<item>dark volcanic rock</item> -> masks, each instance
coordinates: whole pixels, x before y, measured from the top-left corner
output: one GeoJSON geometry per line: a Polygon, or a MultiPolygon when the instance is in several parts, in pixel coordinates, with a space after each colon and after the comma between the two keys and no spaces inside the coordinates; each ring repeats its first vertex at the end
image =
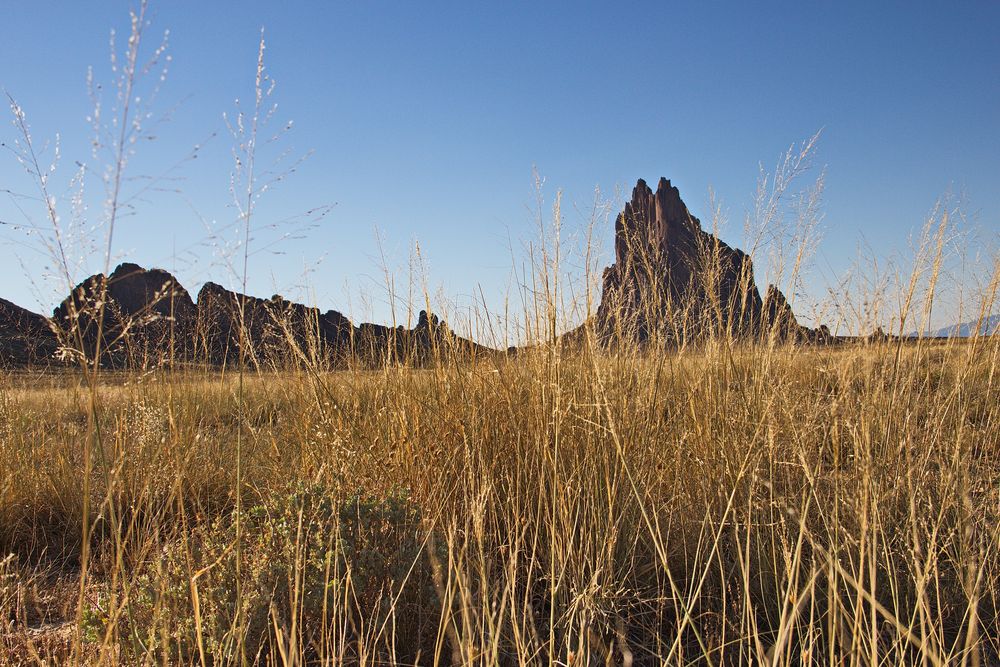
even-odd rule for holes
{"type": "Polygon", "coordinates": [[[763,320],[761,333],[763,337],[770,336],[779,341],[819,344],[828,344],[834,342],[834,338],[826,326],[822,325],[815,330],[798,323],[791,306],[782,292],[775,285],[769,285],[763,301],[763,320]]]}
{"type": "Polygon", "coordinates": [[[53,362],[58,346],[57,339],[47,318],[20,307],[4,299],[0,299],[0,367],[17,367],[31,365],[45,365],[53,362]]]}
{"type": "MultiPolygon", "coordinates": [[[[321,362],[341,366],[353,361],[371,365],[386,363],[425,363],[445,349],[469,356],[488,349],[452,334],[446,324],[422,311],[414,329],[367,324],[355,327],[347,317],[333,309],[325,312],[276,296],[266,299],[242,295],[209,281],[199,292],[197,305],[171,274],[159,269],[146,269],[134,264],[122,264],[107,278],[101,273],[84,280],[55,310],[52,321],[65,348],[81,351],[86,360],[94,360],[100,336],[101,364],[116,367],[154,367],[177,361],[229,366],[243,361],[254,368],[321,362]],[[97,326],[103,300],[103,326],[97,326]]],[[[0,331],[0,343],[7,344],[9,363],[31,363],[29,350],[6,333],[27,331],[28,324],[13,324],[0,331]]],[[[12,303],[8,317],[31,323],[35,330],[48,320],[18,315],[12,303]]],[[[52,342],[44,353],[49,354],[57,348],[52,342]]],[[[17,333],[17,341],[30,338],[25,334],[17,333]]]]}
{"type": "Polygon", "coordinates": [[[199,291],[196,343],[200,356],[216,364],[239,364],[242,349],[246,352],[245,360],[253,366],[283,364],[288,362],[313,361],[337,352],[349,345],[353,332],[353,327],[349,320],[340,313],[332,310],[322,313],[317,309],[287,301],[278,294],[267,300],[232,292],[215,283],[208,282],[199,291]]]}
{"type": "Polygon", "coordinates": [[[284,366],[321,360],[339,366],[354,362],[369,366],[396,363],[420,364],[428,362],[446,350],[468,356],[487,351],[484,347],[454,335],[437,317],[422,311],[414,329],[363,323],[355,327],[345,315],[333,310],[325,312],[286,300],[278,294],[267,300],[232,292],[214,283],[206,283],[198,295],[197,347],[201,356],[216,364],[235,364],[241,361],[241,349],[245,352],[244,360],[253,367],[284,366]]]}
{"type": "Polygon", "coordinates": [[[117,367],[154,367],[177,361],[230,366],[244,361],[253,368],[276,367],[321,362],[339,367],[354,362],[369,365],[388,363],[426,363],[445,350],[469,357],[489,349],[454,335],[443,321],[422,311],[413,329],[364,323],[356,327],[345,315],[332,309],[325,312],[276,296],[266,299],[243,295],[208,281],[199,292],[197,305],[171,274],[159,269],[146,269],[134,264],[122,264],[106,279],[103,274],[93,275],[78,285],[55,310],[52,322],[60,336],[49,333],[49,339],[25,332],[49,328],[46,319],[0,303],[0,346],[0,360],[13,364],[29,364],[40,354],[51,356],[59,339],[67,349],[80,350],[87,361],[95,358],[99,334],[102,365],[117,367]],[[37,353],[25,347],[24,341],[36,339],[43,344],[37,353]],[[103,295],[103,327],[97,327],[103,295]]]}
{"type": "Polygon", "coordinates": [[[784,294],[775,285],[769,285],[763,301],[763,316],[764,332],[770,332],[779,339],[804,340],[808,337],[805,328],[799,325],[792,309],[784,294]]]}
{"type": "MultiPolygon", "coordinates": [[[[694,341],[717,335],[759,340],[771,337],[779,341],[821,343],[833,340],[825,326],[815,331],[799,324],[789,303],[779,289],[771,284],[762,300],[755,283],[751,258],[738,248],[734,248],[702,229],[700,221],[692,215],[669,180],[661,178],[655,193],[640,179],[622,213],[617,217],[615,229],[615,263],[604,272],[601,300],[594,326],[599,342],[610,346],[651,341],[673,344],[694,341]]],[[[567,335],[567,341],[580,340],[585,330],[581,327],[567,335]]]]}
{"type": "Polygon", "coordinates": [[[821,344],[828,344],[836,342],[829,330],[824,324],[814,329],[799,324],[789,303],[783,293],[773,285],[769,285],[764,299],[762,336],[773,336],[776,340],[802,343],[821,344]]]}
{"type": "Polygon", "coordinates": [[[754,282],[752,262],[746,254],[702,230],[700,221],[689,213],[677,190],[666,178],[661,178],[655,194],[641,178],[633,191],[632,198],[615,222],[615,264],[604,271],[602,297],[596,322],[599,338],[606,343],[644,342],[651,338],[661,341],[681,341],[711,334],[751,335],[759,332],[763,303],[754,282]]]}
{"type": "Polygon", "coordinates": [[[96,356],[99,335],[102,364],[115,366],[150,367],[169,361],[188,358],[192,354],[193,328],[196,318],[196,308],[188,293],[169,272],[159,269],[147,270],[135,264],[122,263],[107,278],[102,274],[95,274],[79,284],[54,311],[53,320],[66,346],[81,351],[89,361],[96,356]],[[102,327],[97,325],[104,296],[102,327]]]}
{"type": "Polygon", "coordinates": [[[356,357],[370,364],[395,363],[405,363],[424,364],[448,350],[458,352],[459,356],[468,357],[487,351],[487,348],[455,335],[446,324],[435,315],[420,310],[416,324],[413,329],[407,329],[403,326],[391,327],[368,323],[359,324],[353,343],[352,350],[356,357]]]}

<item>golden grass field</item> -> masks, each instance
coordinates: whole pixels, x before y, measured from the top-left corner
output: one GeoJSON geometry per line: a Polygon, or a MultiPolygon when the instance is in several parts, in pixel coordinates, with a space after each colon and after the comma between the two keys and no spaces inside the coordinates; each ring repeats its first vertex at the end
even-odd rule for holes
{"type": "MultiPolygon", "coordinates": [[[[956,315],[995,314],[1000,262],[987,241],[964,236],[962,208],[945,199],[932,212],[909,258],[860,257],[808,319],[834,330],[802,346],[775,322],[733,327],[749,295],[759,296],[750,262],[736,276],[720,259],[718,236],[726,217],[713,196],[709,240],[688,252],[691,294],[671,295],[666,257],[632,250],[621,274],[647,276],[630,291],[650,301],[621,314],[617,340],[593,331],[603,256],[593,234],[605,217],[599,194],[587,231],[567,235],[557,193],[549,226],[537,174],[539,239],[516,258],[501,310],[472,309],[463,335],[517,351],[490,353],[447,334],[428,339],[418,367],[373,362],[388,346],[362,360],[321,348],[315,335],[278,326],[296,352],[270,370],[257,363],[245,296],[236,297],[236,368],[195,368],[173,353],[173,316],[141,311],[112,328],[106,279],[75,316],[45,320],[59,339],[51,370],[0,371],[0,667],[4,665],[693,665],[1000,665],[1000,335],[948,340],[902,337],[956,315]],[[155,370],[112,371],[104,353],[152,323],[170,331],[170,353],[141,360],[155,370]],[[722,302],[722,285],[744,302],[722,302]],[[867,334],[882,326],[898,337],[867,334]]],[[[155,177],[132,172],[133,154],[157,135],[152,105],[168,70],[167,38],[144,47],[147,1],[139,0],[125,40],[111,42],[111,98],[101,107],[100,81],[87,79],[95,104],[90,159],[66,187],[54,178],[60,153],[33,139],[26,111],[8,94],[16,139],[5,145],[32,185],[17,205],[27,220],[29,268],[69,294],[84,266],[102,265],[106,277],[119,254],[117,228],[155,193],[178,193],[173,167],[155,177]]],[[[303,161],[274,145],[292,126],[267,126],[275,111],[261,32],[252,96],[224,117],[234,157],[227,194],[233,216],[203,239],[238,292],[247,293],[253,255],[318,223],[331,206],[282,217],[257,212],[258,200],[303,161]]],[[[808,171],[817,135],[782,156],[773,175],[762,170],[744,228],[746,254],[792,297],[802,288],[822,216],[823,177],[799,192],[790,184],[808,171]]],[[[407,285],[384,264],[385,304],[433,312],[420,246],[415,244],[407,285]]]]}
{"type": "Polygon", "coordinates": [[[0,554],[0,630],[3,664],[573,664],[997,664],[1000,581],[1000,339],[962,341],[893,342],[807,348],[715,342],[681,352],[567,353],[554,346],[464,364],[444,359],[432,368],[248,374],[240,393],[238,374],[196,371],[106,375],[93,393],[73,374],[4,376],[0,390],[0,554]]]}

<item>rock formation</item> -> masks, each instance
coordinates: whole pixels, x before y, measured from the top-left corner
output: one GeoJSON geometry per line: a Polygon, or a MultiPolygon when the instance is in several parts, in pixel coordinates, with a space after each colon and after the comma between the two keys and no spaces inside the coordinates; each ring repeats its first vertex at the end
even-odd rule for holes
{"type": "Polygon", "coordinates": [[[615,225],[615,263],[604,271],[601,299],[594,328],[601,342],[611,346],[652,341],[677,344],[716,335],[758,339],[773,334],[781,340],[813,341],[820,337],[817,333],[799,325],[784,295],[775,286],[769,286],[763,301],[755,284],[752,262],[749,256],[702,229],[700,221],[692,215],[669,180],[661,178],[655,192],[640,178],[615,225]]]}
{"type": "Polygon", "coordinates": [[[678,341],[702,337],[711,333],[743,336],[754,332],[761,321],[762,301],[755,285],[751,260],[745,253],[728,245],[713,235],[702,230],[700,221],[692,215],[669,180],[661,177],[655,194],[641,178],[615,224],[615,263],[604,272],[602,297],[597,317],[597,330],[601,339],[608,342],[644,342],[651,338],[661,341],[678,341]]]}
{"type": "Polygon", "coordinates": [[[192,352],[192,337],[197,309],[189,294],[170,273],[160,269],[147,270],[135,264],[123,262],[107,278],[102,274],[95,274],[79,284],[54,311],[53,320],[66,346],[82,351],[88,360],[97,354],[98,320],[102,297],[106,296],[103,306],[103,323],[100,329],[102,364],[115,366],[150,367],[171,360],[188,358],[192,352]]]}
{"type": "Polygon", "coordinates": [[[773,285],[769,284],[763,301],[763,331],[771,333],[780,339],[795,340],[804,340],[807,335],[805,328],[799,325],[789,302],[781,291],[773,285]]]}
{"type": "Polygon", "coordinates": [[[332,355],[340,356],[346,353],[352,337],[353,327],[349,319],[333,309],[322,314],[318,309],[287,301],[278,294],[267,300],[232,292],[215,283],[209,282],[204,285],[198,294],[198,319],[196,329],[196,346],[201,356],[216,364],[239,364],[241,349],[245,352],[246,360],[253,365],[312,361],[332,355]]]}
{"type": "Polygon", "coordinates": [[[352,362],[375,367],[387,363],[426,364],[444,352],[471,357],[491,350],[454,334],[437,316],[421,311],[413,329],[366,323],[355,326],[345,315],[333,310],[324,311],[287,300],[278,295],[265,299],[239,294],[212,282],[206,283],[199,292],[197,304],[170,273],[125,262],[106,277],[98,273],[81,282],[55,310],[51,320],[0,299],[0,366],[12,367],[55,363],[58,349],[69,350],[91,363],[100,349],[100,364],[112,368],[152,368],[178,363],[233,365],[245,362],[252,367],[283,367],[309,363],[342,366],[352,362]],[[98,327],[99,315],[103,311],[102,327],[98,327]]]}
{"type": "MultiPolygon", "coordinates": [[[[366,323],[355,325],[344,315],[291,302],[278,295],[265,299],[239,294],[209,281],[199,292],[197,304],[169,272],[126,263],[106,277],[101,273],[81,282],[55,310],[51,320],[0,299],[0,365],[19,366],[52,362],[59,348],[77,350],[89,361],[96,355],[100,336],[101,364],[116,367],[156,367],[179,362],[216,365],[248,364],[255,367],[280,367],[305,363],[381,365],[387,363],[423,364],[434,359],[442,349],[468,357],[493,351],[454,334],[443,321],[422,311],[413,329],[366,323]],[[104,311],[100,335],[96,314],[104,311]]],[[[762,299],[756,286],[750,257],[703,230],[668,179],[660,179],[655,192],[640,179],[615,224],[615,263],[604,271],[601,302],[594,320],[563,337],[564,341],[580,340],[592,325],[599,342],[606,346],[650,343],[679,344],[712,336],[814,343],[839,341],[823,327],[815,331],[799,324],[785,296],[771,285],[762,299]]]]}
{"type": "Polygon", "coordinates": [[[0,368],[19,367],[31,365],[46,365],[54,361],[54,356],[59,344],[47,318],[20,307],[7,300],[0,299],[0,368]]]}
{"type": "Polygon", "coordinates": [[[449,328],[435,316],[422,311],[414,329],[363,323],[355,327],[345,315],[335,310],[324,311],[288,301],[278,294],[267,300],[232,292],[214,283],[206,283],[198,295],[198,316],[195,338],[199,356],[216,364],[234,364],[240,361],[240,350],[245,350],[245,360],[253,366],[294,364],[324,360],[339,365],[351,361],[373,366],[389,363],[421,364],[430,361],[438,351],[451,350],[467,356],[488,351],[484,347],[452,334],[449,328]]]}

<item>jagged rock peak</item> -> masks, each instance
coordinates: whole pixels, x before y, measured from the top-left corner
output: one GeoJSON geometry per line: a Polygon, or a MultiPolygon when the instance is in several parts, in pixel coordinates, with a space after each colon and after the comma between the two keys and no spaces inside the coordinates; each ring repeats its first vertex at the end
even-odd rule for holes
{"type": "Polygon", "coordinates": [[[666,178],[660,178],[655,192],[640,178],[615,223],[615,263],[605,271],[597,324],[599,336],[607,342],[643,342],[651,338],[663,341],[685,339],[713,332],[744,336],[752,334],[760,323],[761,299],[753,280],[752,263],[747,255],[702,230],[700,221],[692,215],[682,200],[678,189],[666,178]]]}
{"type": "Polygon", "coordinates": [[[209,281],[204,283],[198,293],[198,300],[200,303],[202,295],[208,295],[212,294],[219,295],[223,295],[234,294],[219,284],[214,282],[209,281]]]}
{"type": "Polygon", "coordinates": [[[769,284],[764,299],[764,303],[765,315],[770,322],[788,321],[797,324],[794,314],[790,304],[785,296],[779,288],[773,284],[769,284]]]}
{"type": "Polygon", "coordinates": [[[444,324],[437,315],[432,313],[430,314],[425,310],[420,310],[418,317],[417,328],[425,328],[438,327],[444,324]]]}
{"type": "MultiPolygon", "coordinates": [[[[133,315],[149,309],[164,315],[180,310],[193,312],[194,304],[188,292],[171,273],[162,269],[147,269],[137,264],[127,262],[119,264],[107,278],[106,287],[109,298],[123,315],[133,315]]],[[[71,312],[85,311],[88,300],[96,299],[100,294],[105,278],[104,274],[99,273],[90,276],[76,286],[71,293],[54,311],[54,319],[62,322],[71,312]],[[75,301],[75,309],[70,308],[71,301],[75,301]]]]}
{"type": "Polygon", "coordinates": [[[655,193],[643,179],[639,179],[632,193],[632,197],[616,221],[616,262],[628,261],[630,253],[640,250],[649,253],[663,253],[670,237],[685,236],[701,230],[700,222],[692,216],[681,198],[678,188],[674,187],[668,178],[660,178],[655,193]]]}
{"type": "Polygon", "coordinates": [[[109,292],[126,313],[134,314],[149,307],[163,315],[175,314],[183,310],[185,315],[193,313],[194,303],[188,292],[170,272],[158,268],[146,269],[134,263],[121,263],[112,273],[109,278],[109,292]]]}
{"type": "Polygon", "coordinates": [[[92,275],[82,282],[55,308],[52,319],[64,339],[74,341],[78,353],[91,361],[100,354],[100,363],[115,366],[147,366],[183,356],[196,315],[196,308],[189,294],[169,272],[161,269],[148,270],[136,264],[127,262],[119,265],[108,277],[101,273],[92,275]]]}
{"type": "Polygon", "coordinates": [[[763,333],[770,333],[782,339],[799,339],[804,337],[804,330],[798,323],[791,306],[784,294],[777,286],[769,283],[763,301],[763,308],[762,312],[764,329],[763,333]]]}
{"type": "Polygon", "coordinates": [[[156,267],[147,269],[135,263],[129,262],[122,262],[112,272],[109,277],[109,281],[124,280],[132,277],[148,275],[161,276],[176,281],[176,280],[168,271],[156,267]]]}
{"type": "Polygon", "coordinates": [[[147,270],[137,264],[128,262],[125,262],[118,265],[111,274],[110,279],[122,278],[134,274],[144,273],[147,270]]]}

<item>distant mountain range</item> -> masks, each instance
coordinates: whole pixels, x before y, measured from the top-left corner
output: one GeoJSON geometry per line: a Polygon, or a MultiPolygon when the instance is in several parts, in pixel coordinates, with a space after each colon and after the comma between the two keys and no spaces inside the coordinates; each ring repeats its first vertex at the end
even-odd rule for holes
{"type": "MultiPolygon", "coordinates": [[[[977,319],[948,326],[926,332],[924,337],[951,338],[966,338],[976,335],[977,325],[979,335],[995,335],[1000,334],[1000,313],[985,317],[981,323],[977,319]]],[[[909,336],[916,337],[916,331],[909,336]]]]}

